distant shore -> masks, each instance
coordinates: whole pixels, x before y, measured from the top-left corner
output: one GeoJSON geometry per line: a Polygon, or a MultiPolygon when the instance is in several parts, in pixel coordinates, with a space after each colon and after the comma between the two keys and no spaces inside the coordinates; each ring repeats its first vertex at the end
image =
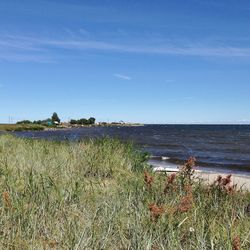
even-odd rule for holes
{"type": "Polygon", "coordinates": [[[9,132],[26,131],[41,131],[45,129],[45,126],[40,125],[36,124],[0,124],[0,131],[2,132],[7,131],[5,132],[9,132]]]}
{"type": "Polygon", "coordinates": [[[0,131],[14,132],[21,131],[33,131],[52,130],[58,130],[67,129],[82,128],[101,127],[129,127],[144,126],[144,124],[134,123],[109,123],[103,124],[83,125],[74,125],[67,123],[62,123],[62,124],[54,126],[48,126],[37,124],[0,124],[0,131]]]}
{"type": "Polygon", "coordinates": [[[101,124],[85,125],[79,125],[63,124],[59,126],[55,127],[45,127],[46,132],[47,131],[52,130],[59,130],[66,129],[64,130],[77,129],[85,128],[102,127],[135,127],[144,126],[144,124],[131,123],[121,124],[113,124],[109,123],[111,124],[104,124],[106,125],[101,124]]]}

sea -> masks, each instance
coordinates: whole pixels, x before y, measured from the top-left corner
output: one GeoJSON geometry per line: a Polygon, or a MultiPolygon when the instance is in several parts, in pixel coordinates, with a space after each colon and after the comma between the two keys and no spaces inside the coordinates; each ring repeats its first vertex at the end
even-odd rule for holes
{"type": "Polygon", "coordinates": [[[197,161],[197,168],[203,171],[218,171],[228,173],[235,173],[239,174],[250,175],[250,125],[146,125],[142,126],[127,126],[95,127],[89,127],[42,131],[18,132],[14,133],[18,136],[32,138],[42,138],[52,140],[68,140],[72,141],[83,140],[87,138],[116,137],[123,141],[132,141],[138,149],[144,152],[148,152],[150,156],[149,163],[154,166],[169,168],[175,168],[180,166],[191,156],[196,157],[197,161]]]}

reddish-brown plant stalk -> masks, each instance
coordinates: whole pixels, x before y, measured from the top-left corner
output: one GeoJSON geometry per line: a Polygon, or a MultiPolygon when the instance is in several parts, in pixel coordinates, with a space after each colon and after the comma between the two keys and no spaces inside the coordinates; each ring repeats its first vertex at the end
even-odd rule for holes
{"type": "Polygon", "coordinates": [[[7,208],[11,209],[12,208],[12,204],[10,196],[8,192],[6,191],[4,191],[2,195],[3,202],[7,208]]]}
{"type": "Polygon", "coordinates": [[[144,171],[144,180],[148,188],[151,189],[153,181],[153,177],[149,175],[147,171],[144,171]]]}
{"type": "Polygon", "coordinates": [[[240,238],[239,236],[235,236],[232,242],[232,249],[235,250],[240,250],[241,249],[241,245],[240,238]]]}
{"type": "Polygon", "coordinates": [[[232,181],[231,179],[232,175],[230,174],[225,177],[223,177],[220,175],[218,176],[213,185],[218,187],[222,190],[227,192],[228,193],[232,193],[236,190],[237,186],[238,185],[230,185],[232,181]]]}
{"type": "Polygon", "coordinates": [[[165,210],[163,206],[159,206],[154,203],[153,203],[149,205],[150,214],[151,218],[154,222],[158,220],[160,216],[162,216],[165,210]]]}
{"type": "Polygon", "coordinates": [[[175,190],[175,182],[174,184],[176,177],[176,173],[172,173],[174,174],[169,175],[167,178],[164,190],[164,194],[167,194],[168,192],[171,188],[175,190]]]}
{"type": "Polygon", "coordinates": [[[197,161],[195,157],[190,157],[181,169],[180,173],[186,178],[190,181],[191,177],[194,173],[195,170],[194,169],[195,166],[197,161]]]}
{"type": "Polygon", "coordinates": [[[186,196],[182,197],[182,198],[178,206],[178,211],[182,213],[187,212],[192,208],[193,204],[193,197],[191,193],[187,194],[186,196]]]}

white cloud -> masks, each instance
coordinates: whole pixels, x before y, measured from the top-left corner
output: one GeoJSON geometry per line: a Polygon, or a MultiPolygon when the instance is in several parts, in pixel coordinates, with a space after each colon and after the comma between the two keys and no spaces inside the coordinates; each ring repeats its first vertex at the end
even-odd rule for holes
{"type": "Polygon", "coordinates": [[[68,49],[77,50],[88,50],[88,49],[119,52],[139,53],[146,54],[176,55],[189,56],[203,56],[208,57],[212,56],[225,57],[250,57],[250,48],[224,47],[209,47],[200,45],[178,46],[171,44],[166,45],[158,46],[142,44],[133,44],[127,45],[125,44],[108,42],[91,40],[46,40],[40,41],[42,46],[48,46],[52,47],[68,49]]]}
{"type": "Polygon", "coordinates": [[[24,53],[12,53],[14,52],[1,53],[1,49],[0,51],[0,62],[1,60],[5,61],[20,62],[25,62],[42,63],[55,63],[56,61],[56,59],[52,58],[52,57],[34,54],[24,53]]]}
{"type": "Polygon", "coordinates": [[[125,80],[129,80],[133,79],[129,76],[121,74],[113,74],[113,76],[114,76],[121,79],[125,80]]]}
{"type": "Polygon", "coordinates": [[[151,42],[149,45],[144,42],[135,41],[134,43],[125,43],[96,40],[92,40],[74,37],[75,36],[70,36],[66,39],[58,38],[55,39],[39,37],[22,36],[4,35],[0,35],[0,60],[21,61],[46,62],[57,61],[62,55],[55,51],[55,49],[60,49],[76,51],[96,50],[103,51],[121,53],[151,54],[185,56],[208,57],[222,57],[226,58],[233,57],[250,58],[250,47],[220,46],[211,46],[201,43],[188,43],[184,40],[182,44],[173,40],[166,43],[162,42],[161,44],[151,42]]]}

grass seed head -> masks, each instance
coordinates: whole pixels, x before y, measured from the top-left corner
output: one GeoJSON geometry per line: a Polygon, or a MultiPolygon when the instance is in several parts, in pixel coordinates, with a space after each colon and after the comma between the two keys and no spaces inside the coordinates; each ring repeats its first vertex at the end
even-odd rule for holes
{"type": "Polygon", "coordinates": [[[158,220],[160,216],[162,216],[165,211],[164,207],[163,206],[159,206],[154,203],[153,203],[149,205],[149,207],[151,218],[153,221],[157,221],[158,220]]]}
{"type": "Polygon", "coordinates": [[[151,188],[152,186],[153,181],[153,177],[149,175],[150,174],[146,171],[144,171],[144,180],[148,188],[151,188]]]}
{"type": "Polygon", "coordinates": [[[167,194],[168,192],[171,188],[175,190],[176,188],[175,181],[176,177],[176,173],[172,173],[174,174],[169,175],[167,178],[164,190],[164,194],[167,194]]]}
{"type": "Polygon", "coordinates": [[[191,179],[191,177],[194,173],[196,164],[197,161],[195,157],[190,157],[181,169],[181,171],[180,171],[183,175],[189,179],[191,179]]]}
{"type": "Polygon", "coordinates": [[[12,208],[12,204],[10,196],[8,192],[6,191],[4,191],[2,195],[3,202],[7,208],[11,209],[12,208]]]}
{"type": "Polygon", "coordinates": [[[233,175],[230,174],[228,175],[224,178],[222,178],[221,183],[223,186],[226,186],[230,184],[231,182],[231,176],[233,175]]]}
{"type": "Polygon", "coordinates": [[[235,250],[240,250],[241,249],[241,245],[240,238],[239,236],[235,236],[232,242],[232,249],[235,250]]]}
{"type": "Polygon", "coordinates": [[[189,194],[183,197],[182,198],[179,204],[178,209],[179,212],[183,213],[187,212],[192,208],[193,204],[193,200],[192,195],[189,194]]]}

